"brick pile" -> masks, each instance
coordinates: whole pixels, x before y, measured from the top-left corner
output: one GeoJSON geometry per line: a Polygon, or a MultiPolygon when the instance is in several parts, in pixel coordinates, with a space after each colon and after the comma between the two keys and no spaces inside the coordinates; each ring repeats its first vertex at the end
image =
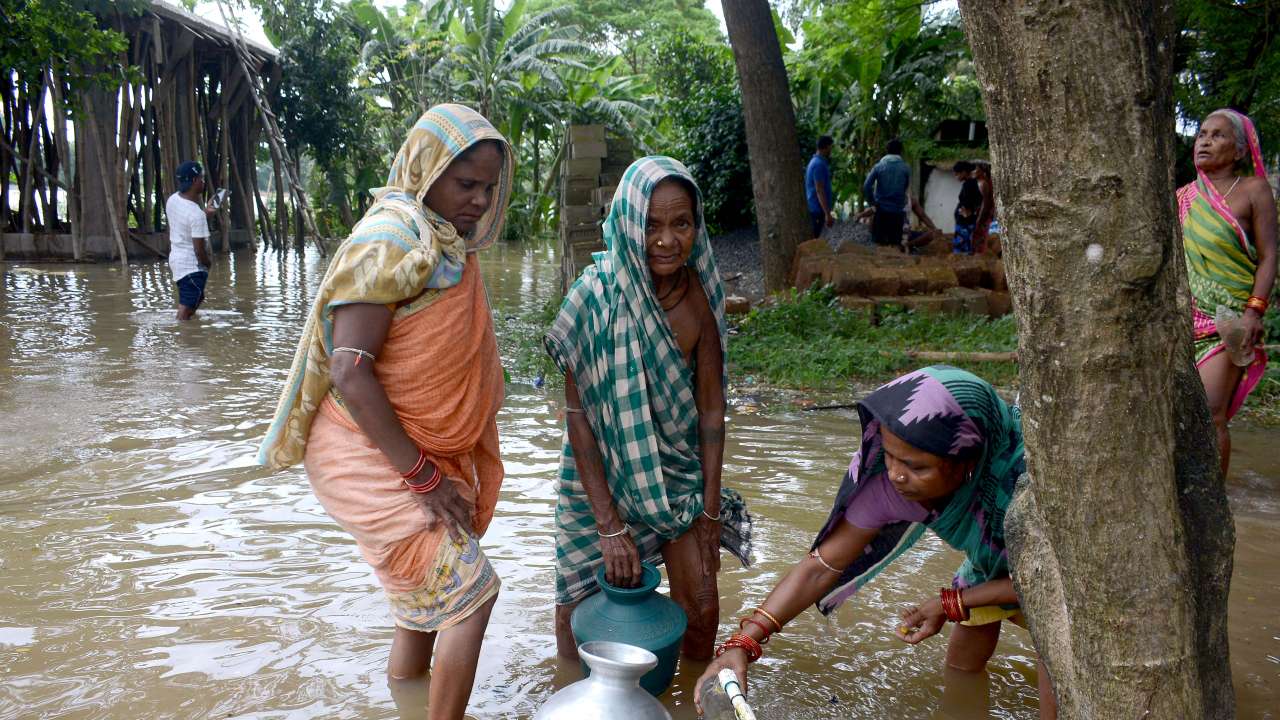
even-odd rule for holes
{"type": "Polygon", "coordinates": [[[634,159],[634,148],[628,139],[607,136],[604,125],[573,125],[567,131],[565,158],[560,170],[560,225],[561,289],[565,292],[581,270],[592,262],[591,254],[604,249],[601,225],[623,173],[634,159]]]}
{"type": "Polygon", "coordinates": [[[1010,312],[1011,308],[1003,264],[1000,258],[990,255],[973,256],[946,254],[905,255],[896,248],[875,247],[846,242],[834,251],[824,239],[803,242],[797,250],[794,271],[795,285],[802,290],[816,282],[831,285],[845,307],[873,311],[884,305],[895,305],[922,312],[961,313],[998,317],[1010,312]]]}

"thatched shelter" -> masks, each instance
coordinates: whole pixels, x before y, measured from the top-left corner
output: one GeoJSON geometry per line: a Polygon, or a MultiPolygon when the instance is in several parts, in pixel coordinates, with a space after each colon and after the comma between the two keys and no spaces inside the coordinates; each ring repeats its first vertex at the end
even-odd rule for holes
{"type": "MultiPolygon", "coordinates": [[[[118,61],[139,71],[115,88],[96,88],[80,98],[65,98],[68,86],[50,67],[41,78],[20,77],[13,70],[0,73],[3,124],[0,128],[0,168],[18,181],[0,185],[0,258],[106,260],[167,254],[164,202],[174,188],[173,173],[179,163],[190,158],[203,163],[209,188],[229,188],[232,194],[211,226],[215,251],[253,243],[257,234],[272,240],[285,234],[273,226],[257,178],[257,154],[263,130],[262,117],[254,101],[242,57],[266,88],[280,79],[275,49],[247,40],[238,55],[236,37],[225,28],[168,3],[156,0],[140,16],[102,18],[128,38],[127,56],[118,61]],[[71,120],[54,108],[69,102],[79,109],[71,120]]],[[[273,161],[277,222],[285,221],[283,169],[273,161]]]]}

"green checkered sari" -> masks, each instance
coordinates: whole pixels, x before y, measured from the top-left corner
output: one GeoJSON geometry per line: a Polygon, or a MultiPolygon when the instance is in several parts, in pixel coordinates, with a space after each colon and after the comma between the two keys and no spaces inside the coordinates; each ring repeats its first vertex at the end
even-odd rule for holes
{"type": "MultiPolygon", "coordinates": [[[[567,293],[558,316],[544,340],[548,352],[563,372],[573,374],[585,413],[598,445],[616,509],[628,524],[642,560],[661,563],[660,546],[686,532],[703,509],[703,487],[694,376],[676,342],[669,323],[654,294],[646,261],[645,230],[649,200],[657,183],[674,176],[694,182],[685,166],[668,157],[645,157],[628,167],[616,192],[603,230],[607,251],[594,254],[595,265],[587,267],[567,293]]],[[[572,603],[595,591],[595,572],[602,560],[597,529],[566,433],[562,453],[557,510],[557,603],[572,603]]],[[[723,353],[725,340],[724,294],[706,234],[700,195],[697,200],[698,232],[689,263],[695,269],[716,319],[723,353]]],[[[750,521],[740,494],[722,489],[722,544],[747,564],[750,554],[750,521]]]]}

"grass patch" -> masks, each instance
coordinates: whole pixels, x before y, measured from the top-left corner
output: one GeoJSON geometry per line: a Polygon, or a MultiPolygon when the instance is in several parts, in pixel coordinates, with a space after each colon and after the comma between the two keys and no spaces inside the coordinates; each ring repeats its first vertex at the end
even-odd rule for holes
{"type": "MultiPolygon", "coordinates": [[[[842,308],[830,288],[820,287],[801,292],[792,291],[773,305],[755,308],[739,322],[729,342],[730,375],[735,380],[798,388],[831,389],[848,380],[883,381],[926,363],[907,357],[907,350],[995,352],[1016,350],[1016,327],[1012,316],[992,320],[982,316],[926,314],[888,307],[876,314],[842,308]]],[[[1018,372],[1015,363],[953,363],[972,371],[999,386],[1015,382],[1018,372]]]]}
{"type": "Polygon", "coordinates": [[[563,385],[563,378],[556,366],[544,349],[543,338],[558,312],[560,305],[560,297],[550,297],[534,311],[521,314],[499,314],[494,318],[499,350],[507,381],[552,385],[556,386],[563,385]]]}

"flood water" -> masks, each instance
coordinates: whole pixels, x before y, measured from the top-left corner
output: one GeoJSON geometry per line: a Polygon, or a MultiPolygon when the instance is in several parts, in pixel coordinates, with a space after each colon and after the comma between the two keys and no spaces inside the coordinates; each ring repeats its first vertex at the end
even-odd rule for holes
{"type": "MultiPolygon", "coordinates": [[[[421,688],[389,689],[384,672],[392,631],[384,598],[348,536],[322,512],[299,468],[272,474],[252,464],[258,439],[265,431],[323,264],[317,257],[249,253],[216,259],[200,320],[181,327],[173,320],[173,292],[167,264],[137,266],[127,279],[115,266],[0,266],[0,718],[423,718],[421,688]]],[[[910,648],[891,637],[898,608],[930,597],[950,579],[959,557],[930,536],[829,620],[808,611],[771,642],[752,674],[752,702],[762,718],[1036,718],[1035,655],[1024,630],[1007,629],[986,677],[952,677],[942,672],[943,637],[910,648]]],[[[560,440],[559,396],[513,376],[499,420],[507,477],[497,515],[482,543],[504,583],[487,635],[470,711],[477,718],[527,718],[553,691],[578,675],[555,660],[552,626],[554,477],[560,440]]],[[[721,578],[723,636],[743,609],[756,604],[806,548],[825,516],[858,434],[853,412],[777,411],[739,393],[730,412],[725,481],[743,492],[757,520],[756,566],[743,570],[727,554],[721,578]]],[[[1232,661],[1241,718],[1280,718],[1280,563],[1280,463],[1274,430],[1237,427],[1231,489],[1239,536],[1231,608],[1232,661]]],[[[484,253],[485,277],[497,312],[540,305],[555,283],[555,260],[546,252],[509,246],[484,253]]],[[[689,664],[663,700],[677,718],[692,718],[691,688],[702,667],[689,664]]]]}

